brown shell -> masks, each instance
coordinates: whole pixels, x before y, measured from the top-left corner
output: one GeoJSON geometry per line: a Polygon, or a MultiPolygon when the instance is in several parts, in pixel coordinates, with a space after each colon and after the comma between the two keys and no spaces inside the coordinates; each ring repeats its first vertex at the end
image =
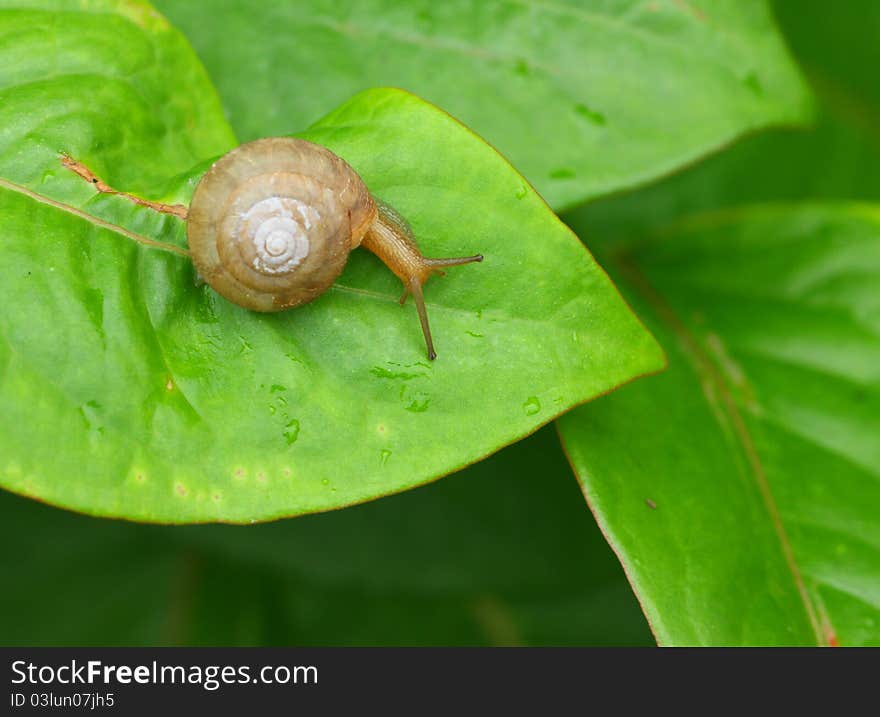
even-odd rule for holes
{"type": "Polygon", "coordinates": [[[201,277],[217,292],[234,303],[255,311],[275,311],[305,303],[323,293],[344,269],[350,250],[358,246],[377,213],[376,205],[362,180],[346,162],[322,146],[293,138],[263,138],[240,146],[217,160],[196,186],[187,218],[187,237],[193,261],[201,277]]]}

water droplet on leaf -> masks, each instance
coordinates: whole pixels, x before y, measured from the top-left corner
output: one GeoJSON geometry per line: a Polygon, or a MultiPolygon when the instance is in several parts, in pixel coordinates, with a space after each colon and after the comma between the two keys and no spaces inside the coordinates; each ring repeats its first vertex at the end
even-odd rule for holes
{"type": "Polygon", "coordinates": [[[524,410],[526,414],[530,416],[539,413],[541,409],[541,403],[537,397],[531,396],[526,401],[523,405],[524,410]]]}
{"type": "Polygon", "coordinates": [[[288,447],[297,441],[300,428],[300,422],[296,419],[291,419],[286,425],[283,435],[286,440],[288,447]]]}
{"type": "Polygon", "coordinates": [[[576,104],[574,110],[579,116],[596,125],[601,126],[606,125],[606,119],[604,114],[594,110],[584,104],[576,104]]]}

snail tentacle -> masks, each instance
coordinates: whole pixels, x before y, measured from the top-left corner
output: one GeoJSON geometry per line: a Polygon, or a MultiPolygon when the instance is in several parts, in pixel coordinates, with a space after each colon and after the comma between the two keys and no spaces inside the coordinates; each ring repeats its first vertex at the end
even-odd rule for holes
{"type": "Polygon", "coordinates": [[[409,288],[414,300],[425,340],[429,360],[436,360],[436,352],[434,348],[422,288],[422,284],[418,276],[411,276],[409,284],[409,288]]]}

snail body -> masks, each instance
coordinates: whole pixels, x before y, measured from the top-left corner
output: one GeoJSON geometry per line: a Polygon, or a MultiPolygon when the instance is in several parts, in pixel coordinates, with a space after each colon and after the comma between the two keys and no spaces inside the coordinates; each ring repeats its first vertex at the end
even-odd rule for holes
{"type": "Polygon", "coordinates": [[[422,286],[430,276],[444,267],[483,260],[481,255],[446,259],[428,259],[419,252],[410,226],[392,207],[374,198],[358,175],[347,163],[324,147],[295,138],[266,138],[243,144],[216,161],[196,186],[187,215],[187,236],[192,259],[199,274],[214,290],[232,302],[255,311],[278,311],[307,303],[322,294],[342,272],[350,251],[362,245],[379,257],[404,282],[403,303],[409,294],[415,300],[430,359],[436,358],[425,309],[422,286]]]}

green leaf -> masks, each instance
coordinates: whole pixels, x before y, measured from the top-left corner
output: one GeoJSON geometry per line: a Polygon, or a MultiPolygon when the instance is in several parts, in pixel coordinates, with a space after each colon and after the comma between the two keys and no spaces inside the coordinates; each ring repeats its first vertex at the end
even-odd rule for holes
{"type": "Polygon", "coordinates": [[[687,170],[643,190],[591,203],[568,214],[564,219],[594,244],[637,238],[648,231],[696,211],[760,202],[817,198],[880,200],[880,85],[877,81],[875,39],[880,33],[880,5],[874,0],[853,0],[836,4],[832,14],[824,0],[776,0],[774,4],[781,26],[819,101],[816,126],[798,131],[778,129],[741,140],[735,146],[687,170]]]}
{"type": "Polygon", "coordinates": [[[583,247],[505,160],[449,116],[408,93],[390,89],[363,92],[303,134],[351,161],[373,191],[408,216],[428,255],[483,252],[485,263],[460,269],[427,286],[427,298],[440,358],[428,363],[413,306],[398,306],[399,282],[375,258],[356,251],[338,284],[311,305],[273,315],[252,314],[197,284],[188,258],[153,245],[181,243],[183,226],[115,195],[96,197],[91,186],[59,165],[59,151],[85,162],[113,186],[184,203],[211,156],[233,140],[202,72],[181,38],[145,6],[96,2],[85,12],[62,15],[38,10],[2,10],[0,24],[9,61],[1,90],[0,126],[12,128],[0,136],[0,366],[0,406],[11,429],[0,434],[0,483],[16,492],[89,513],[158,522],[218,521],[245,522],[336,508],[410,488],[469,464],[529,433],[571,407],[663,365],[663,354],[583,247]],[[11,62],[37,54],[39,63],[11,62]]]}
{"type": "Polygon", "coordinates": [[[223,116],[217,95],[185,39],[147,3],[133,0],[1,0],[0,15],[0,176],[39,190],[41,194],[82,205],[95,193],[60,167],[57,154],[62,151],[90,162],[93,170],[132,191],[143,191],[191,169],[196,162],[226,151],[237,143],[223,116]]]}
{"type": "Polygon", "coordinates": [[[257,12],[249,0],[231,0],[206,12],[204,5],[183,0],[159,0],[158,5],[187,33],[217,83],[235,129],[246,140],[311,122],[355,92],[374,85],[399,86],[419,94],[452,112],[498,147],[557,209],[642,183],[669,172],[748,131],[774,124],[803,122],[809,115],[808,94],[779,37],[765,2],[733,0],[623,0],[586,4],[577,0],[550,3],[519,0],[416,2],[312,0],[261,7],[257,12]]]}
{"type": "Polygon", "coordinates": [[[631,299],[669,352],[671,370],[564,416],[560,423],[565,445],[603,531],[620,557],[661,644],[880,644],[880,510],[880,275],[880,209],[871,205],[775,206],[710,214],[683,224],[655,242],[640,246],[614,262],[631,299]]]}
{"type": "Polygon", "coordinates": [[[452,477],[424,488],[350,509],[257,526],[156,526],[101,520],[51,509],[4,493],[0,494],[0,572],[17,576],[0,590],[0,633],[4,645],[105,645],[220,644],[233,645],[652,644],[650,633],[618,564],[581,501],[553,429],[547,428],[452,477]],[[56,610],[60,585],[66,610],[56,610]]]}

